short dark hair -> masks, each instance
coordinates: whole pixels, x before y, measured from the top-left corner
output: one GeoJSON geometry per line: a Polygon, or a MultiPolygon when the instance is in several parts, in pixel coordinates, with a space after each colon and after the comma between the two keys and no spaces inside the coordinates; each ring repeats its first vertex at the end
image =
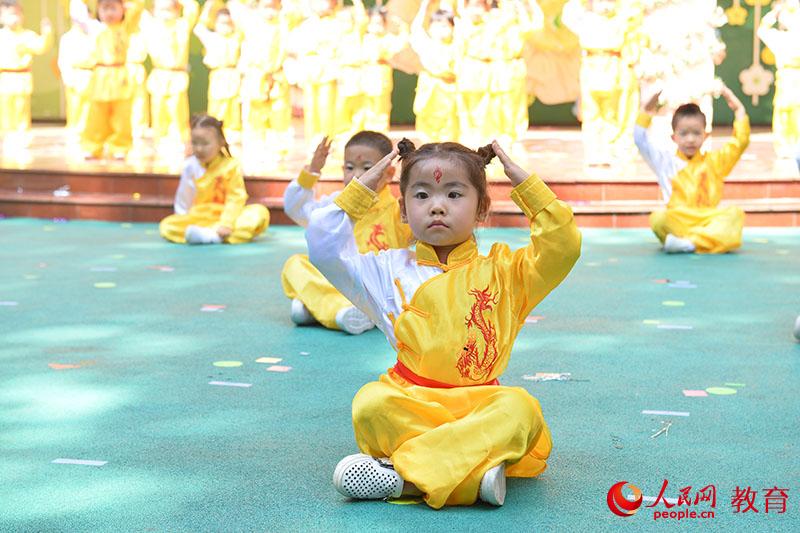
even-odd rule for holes
{"type": "Polygon", "coordinates": [[[352,136],[345,145],[345,149],[355,146],[365,146],[376,150],[384,157],[393,151],[393,146],[391,140],[385,135],[379,132],[364,130],[352,136]]]}
{"type": "Polygon", "coordinates": [[[671,123],[673,130],[675,130],[679,120],[689,117],[699,117],[702,119],[704,127],[706,124],[706,117],[698,105],[694,103],[680,105],[674,112],[671,123]]]}

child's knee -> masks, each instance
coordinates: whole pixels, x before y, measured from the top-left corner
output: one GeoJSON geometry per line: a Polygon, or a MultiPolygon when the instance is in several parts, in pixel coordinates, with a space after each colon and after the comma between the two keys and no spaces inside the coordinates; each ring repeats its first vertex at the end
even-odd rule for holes
{"type": "Polygon", "coordinates": [[[369,421],[386,414],[389,397],[387,390],[388,386],[379,382],[372,382],[366,384],[358,391],[353,400],[352,407],[353,421],[355,426],[359,426],[363,422],[369,423],[369,421]]]}

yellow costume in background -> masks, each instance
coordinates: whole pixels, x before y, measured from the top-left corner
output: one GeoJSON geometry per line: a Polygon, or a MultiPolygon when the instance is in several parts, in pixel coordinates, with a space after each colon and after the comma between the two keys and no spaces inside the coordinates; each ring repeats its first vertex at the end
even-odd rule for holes
{"type": "MultiPolygon", "coordinates": [[[[318,322],[328,329],[339,329],[335,319],[338,312],[342,309],[353,306],[310,262],[306,254],[295,254],[288,259],[283,268],[281,275],[282,286],[287,297],[300,300],[318,322]]],[[[354,226],[353,232],[360,253],[374,253],[392,248],[406,248],[413,238],[409,226],[401,222],[399,203],[386,185],[377,195],[377,201],[372,207],[354,226]]],[[[324,197],[318,201],[313,201],[313,187],[319,176],[303,171],[295,182],[290,185],[286,192],[286,213],[302,226],[307,225],[311,212],[333,202],[333,196],[324,197]],[[303,201],[307,196],[311,201],[303,201]],[[303,191],[312,191],[311,195],[303,191]]]]}
{"type": "Polygon", "coordinates": [[[697,253],[724,253],[740,247],[745,215],[741,208],[734,206],[719,208],[725,178],[732,170],[749,143],[750,127],[748,118],[733,121],[733,139],[720,149],[708,152],[699,152],[690,159],[681,153],[671,153],[654,148],[647,137],[647,130],[652,119],[650,115],[640,114],[634,132],[635,141],[643,157],[656,174],[667,205],[666,210],[654,211],[650,217],[651,228],[663,244],[668,234],[689,240],[695,245],[697,253]]]}
{"type": "Polygon", "coordinates": [[[800,30],[790,31],[784,31],[771,27],[767,18],[758,30],[758,35],[774,54],[777,68],[775,82],[775,91],[773,103],[773,119],[772,126],[776,153],[781,157],[794,158],[800,149],[800,30]]]}
{"type": "Polygon", "coordinates": [[[474,504],[485,472],[505,461],[509,477],[533,477],[544,471],[553,444],[538,401],[521,387],[500,386],[497,381],[506,368],[515,339],[532,309],[563,280],[579,257],[581,237],[568,204],[560,202],[540,178],[533,176],[515,187],[511,197],[530,219],[531,244],[512,253],[507,244],[495,243],[487,256],[481,256],[472,238],[451,251],[445,264],[441,264],[433,247],[419,241],[415,250],[390,250],[377,256],[356,253],[350,228],[353,221],[359,221],[375,202],[375,194],[354,179],[336,200],[339,210],[327,209],[312,219],[307,232],[310,258],[325,276],[377,324],[397,351],[397,364],[378,380],[362,387],[353,400],[353,422],[358,449],[374,457],[389,457],[400,476],[421,490],[429,507],[474,504]]]}
{"type": "Polygon", "coordinates": [[[139,17],[143,9],[143,0],[131,1],[127,3],[124,20],[116,24],[105,24],[90,17],[85,3],[81,0],[72,0],[70,7],[72,19],[86,28],[93,42],[93,69],[89,92],[89,106],[86,123],[81,139],[82,148],[88,156],[100,157],[106,145],[114,157],[124,157],[132,145],[131,128],[131,110],[133,91],[129,70],[126,63],[130,36],[138,26],[139,17]]]}
{"type": "Polygon", "coordinates": [[[233,231],[226,241],[230,244],[247,243],[267,229],[269,222],[269,212],[266,207],[260,204],[246,205],[248,197],[245,186],[241,164],[235,159],[227,156],[219,155],[206,166],[202,164],[193,156],[188,159],[182,174],[175,200],[175,214],[167,217],[161,221],[159,230],[163,238],[178,243],[185,243],[186,228],[191,225],[211,228],[226,227],[233,231]]]}
{"type": "Polygon", "coordinates": [[[86,123],[89,104],[89,91],[92,75],[93,60],[91,47],[92,42],[88,35],[77,25],[73,25],[70,30],[63,34],[59,42],[58,65],[65,91],[66,127],[70,131],[78,134],[84,130],[86,123]]]}
{"type": "Polygon", "coordinates": [[[156,140],[168,144],[182,144],[188,141],[189,137],[188,65],[190,36],[198,17],[199,9],[196,0],[179,0],[183,9],[180,18],[173,20],[163,20],[144,12],[141,22],[141,29],[153,67],[147,81],[147,89],[150,95],[151,125],[153,135],[156,140]]]}
{"type": "Polygon", "coordinates": [[[31,70],[34,55],[44,54],[53,44],[52,31],[44,30],[40,36],[35,32],[21,28],[15,29],[4,27],[0,29],[0,136],[11,134],[25,134],[31,129],[31,95],[33,91],[33,78],[31,70]]]}
{"type": "Polygon", "coordinates": [[[382,132],[388,132],[390,127],[390,119],[392,104],[393,78],[393,69],[389,62],[392,58],[403,50],[408,44],[408,27],[402,24],[397,33],[376,34],[368,32],[363,37],[362,45],[364,54],[360,77],[361,85],[361,91],[364,97],[362,108],[358,114],[353,126],[354,131],[368,130],[382,132]]]}
{"type": "Polygon", "coordinates": [[[127,62],[131,84],[133,88],[133,92],[131,113],[132,135],[134,139],[144,139],[150,127],[150,96],[147,89],[147,71],[144,64],[147,58],[147,46],[145,38],[140,30],[131,35],[128,49],[127,62]]]}

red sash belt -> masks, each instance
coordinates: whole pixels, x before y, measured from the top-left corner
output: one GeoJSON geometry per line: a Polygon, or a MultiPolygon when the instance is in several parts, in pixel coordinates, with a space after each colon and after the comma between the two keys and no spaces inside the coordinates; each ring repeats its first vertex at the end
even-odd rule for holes
{"type": "Polygon", "coordinates": [[[0,73],[27,73],[31,72],[31,68],[23,69],[8,69],[0,68],[0,73]]]}
{"type": "Polygon", "coordinates": [[[497,379],[481,384],[467,385],[455,385],[441,382],[420,376],[413,372],[401,362],[397,361],[396,365],[393,368],[396,373],[408,381],[415,385],[433,388],[443,388],[447,389],[452,388],[479,386],[499,386],[500,384],[497,379]]]}
{"type": "Polygon", "coordinates": [[[116,63],[110,64],[98,63],[94,66],[96,67],[105,68],[114,68],[123,67],[127,65],[124,63],[116,63]]]}

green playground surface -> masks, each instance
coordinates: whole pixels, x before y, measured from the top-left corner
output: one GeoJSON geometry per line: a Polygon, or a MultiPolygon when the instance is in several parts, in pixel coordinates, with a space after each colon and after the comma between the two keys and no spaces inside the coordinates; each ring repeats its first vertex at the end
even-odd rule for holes
{"type": "MultiPolygon", "coordinates": [[[[0,224],[0,531],[291,531],[593,531],[695,529],[738,531],[800,531],[800,346],[790,332],[800,309],[800,229],[750,229],[739,252],[721,256],[669,256],[659,253],[655,238],[646,230],[585,230],[582,257],[568,278],[532,314],[542,318],[524,325],[502,383],[524,387],[540,400],[555,443],[548,470],[536,479],[510,479],[504,508],[481,505],[435,511],[420,503],[354,502],[339,496],[330,481],[338,459],[356,451],[350,419],[350,401],[357,390],[394,363],[391,348],[377,329],[356,337],[316,327],[294,327],[278,276],[285,259],[306,249],[303,231],[296,227],[272,227],[255,244],[196,248],[162,242],[155,225],[6,218],[0,224]],[[665,479],[671,500],[689,485],[692,504],[672,507],[649,500],[631,517],[614,516],[605,501],[610,487],[621,480],[636,485],[649,498],[657,497],[665,479]],[[709,484],[716,487],[715,519],[654,520],[654,511],[712,511],[708,502],[694,503],[694,495],[709,484]],[[732,502],[735,488],[753,490],[756,512],[737,512],[732,502]],[[788,488],[784,514],[774,498],[768,513],[766,488],[788,488]],[[690,397],[683,390],[730,389],[736,394],[690,397]],[[567,381],[533,381],[536,373],[570,373],[567,381]],[[57,458],[107,462],[101,466],[53,463],[57,458]],[[213,381],[243,383],[250,387],[209,385],[213,381]],[[219,361],[239,361],[241,366],[213,366],[219,361]],[[668,415],[642,414],[648,410],[681,413],[668,415]]],[[[477,236],[484,253],[495,240],[522,247],[529,240],[525,229],[482,229],[477,236]]]]}

